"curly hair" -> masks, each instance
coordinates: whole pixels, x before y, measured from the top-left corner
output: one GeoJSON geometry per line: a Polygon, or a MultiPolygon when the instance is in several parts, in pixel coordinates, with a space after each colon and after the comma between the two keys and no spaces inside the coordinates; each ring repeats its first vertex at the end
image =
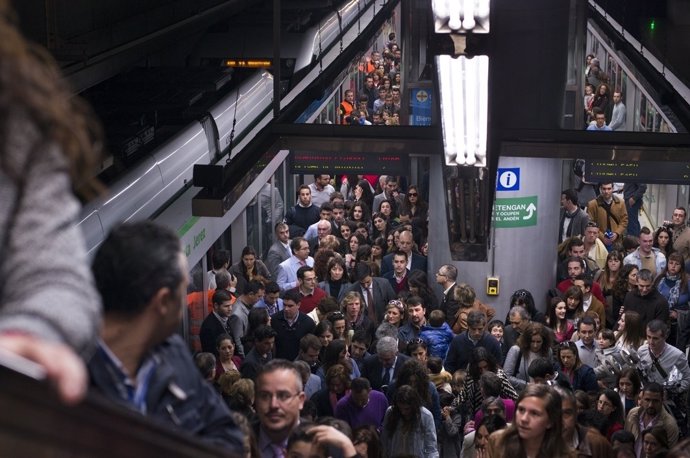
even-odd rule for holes
{"type": "MultiPolygon", "coordinates": [[[[26,163],[32,163],[31,157],[41,153],[41,147],[47,144],[57,145],[66,159],[68,171],[76,194],[84,200],[93,198],[104,189],[94,177],[94,172],[101,158],[102,130],[91,110],[81,98],[74,97],[52,56],[43,48],[24,39],[16,26],[16,16],[8,0],[0,0],[0,58],[3,64],[0,68],[0,85],[3,89],[0,95],[0,141],[4,148],[10,136],[11,119],[20,107],[22,112],[36,127],[36,135],[26,163]]],[[[21,188],[25,182],[24,171],[17,168],[6,154],[0,154],[0,169],[21,188]]]]}
{"type": "Polygon", "coordinates": [[[384,427],[392,436],[398,428],[400,422],[402,429],[407,432],[413,431],[415,427],[421,422],[421,415],[422,401],[416,389],[408,385],[403,385],[396,391],[392,405],[392,409],[384,427]],[[398,404],[405,404],[409,406],[412,413],[412,418],[408,420],[404,418],[398,404]]]}
{"type": "Polygon", "coordinates": [[[429,378],[427,368],[420,362],[415,359],[408,359],[402,366],[396,383],[398,386],[403,385],[410,385],[417,391],[423,404],[428,404],[431,400],[429,392],[429,378]],[[411,384],[413,376],[414,378],[414,384],[411,384]]]}
{"type": "Polygon", "coordinates": [[[537,335],[541,336],[543,340],[541,348],[539,352],[539,356],[547,357],[552,345],[552,341],[551,334],[547,328],[540,323],[531,323],[520,336],[517,343],[523,353],[530,351],[531,342],[533,336],[537,335]]]}

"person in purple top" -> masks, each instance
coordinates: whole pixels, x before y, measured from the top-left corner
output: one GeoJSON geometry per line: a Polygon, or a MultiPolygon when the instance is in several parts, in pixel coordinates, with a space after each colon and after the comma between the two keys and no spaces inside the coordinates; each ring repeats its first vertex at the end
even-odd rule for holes
{"type": "Polygon", "coordinates": [[[360,377],[351,381],[351,392],[339,400],[334,411],[335,417],[348,423],[353,430],[360,426],[373,425],[380,432],[382,425],[385,413],[389,405],[386,396],[382,393],[372,389],[368,379],[360,377]]]}

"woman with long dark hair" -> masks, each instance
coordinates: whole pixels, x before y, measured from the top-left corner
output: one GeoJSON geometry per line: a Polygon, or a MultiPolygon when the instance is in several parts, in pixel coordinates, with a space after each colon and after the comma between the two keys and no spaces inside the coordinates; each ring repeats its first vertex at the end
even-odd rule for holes
{"type": "Polygon", "coordinates": [[[381,440],[385,457],[390,458],[400,455],[430,458],[439,458],[435,423],[431,412],[423,406],[422,400],[416,390],[408,385],[402,385],[396,392],[391,405],[386,412],[384,419],[381,440]]]}
{"type": "Polygon", "coordinates": [[[568,446],[562,436],[562,405],[561,397],[549,385],[537,384],[529,384],[520,395],[516,404],[516,413],[513,423],[506,429],[490,437],[487,458],[523,457],[568,458],[577,456],[568,446]]]}
{"type": "Polygon", "coordinates": [[[422,405],[428,409],[433,415],[437,428],[441,428],[441,418],[440,401],[438,393],[434,384],[429,378],[427,365],[413,358],[406,361],[401,368],[398,378],[392,382],[386,394],[390,401],[392,401],[398,388],[403,385],[410,385],[418,392],[422,400],[422,405]]]}
{"type": "Polygon", "coordinates": [[[551,299],[548,310],[547,321],[548,326],[554,331],[555,343],[560,343],[571,339],[575,329],[574,324],[571,320],[567,319],[567,308],[565,300],[559,296],[558,296],[551,299]]]}
{"type": "Polygon", "coordinates": [[[436,310],[439,306],[439,302],[437,296],[429,286],[427,275],[425,272],[416,269],[409,272],[408,277],[408,287],[411,294],[422,298],[422,303],[426,305],[427,310],[436,310]]]}
{"type": "Polygon", "coordinates": [[[657,289],[667,300],[670,310],[669,314],[670,324],[670,331],[668,339],[668,343],[679,348],[685,348],[685,342],[679,342],[682,338],[682,331],[679,327],[679,315],[688,315],[690,296],[690,277],[685,269],[685,262],[683,256],[679,253],[671,253],[667,260],[667,265],[664,271],[659,275],[655,281],[655,285],[657,289]]]}
{"type": "Polygon", "coordinates": [[[345,260],[341,256],[337,255],[330,260],[327,267],[327,272],[325,280],[319,283],[319,287],[324,290],[326,294],[334,298],[338,298],[340,292],[343,287],[347,287],[349,283],[347,280],[345,260]]]}
{"type": "Polygon", "coordinates": [[[237,287],[238,294],[242,294],[244,290],[244,286],[253,280],[258,280],[264,283],[272,278],[267,267],[257,256],[255,249],[250,246],[245,246],[241,253],[241,260],[234,264],[229,270],[233,274],[237,277],[239,281],[237,287]]]}
{"type": "Polygon", "coordinates": [[[373,206],[374,196],[371,186],[367,180],[361,178],[354,187],[353,194],[355,202],[362,202],[366,205],[367,213],[367,219],[371,216],[370,210],[373,206]]]}
{"type": "Polygon", "coordinates": [[[468,368],[468,376],[466,379],[464,389],[461,393],[461,401],[466,398],[471,404],[473,412],[478,412],[484,399],[484,394],[480,387],[480,377],[486,372],[492,372],[501,380],[501,391],[499,395],[502,398],[516,400],[518,395],[504,371],[498,365],[492,354],[484,347],[477,346],[472,351],[470,361],[468,368]]]}
{"type": "Polygon", "coordinates": [[[578,350],[575,342],[567,341],[558,345],[558,368],[563,375],[568,378],[573,390],[582,390],[586,392],[598,391],[598,386],[596,376],[592,367],[582,363],[580,359],[578,350]]]}
{"type": "Polygon", "coordinates": [[[624,300],[627,293],[637,288],[637,275],[639,268],[635,265],[630,264],[622,266],[619,275],[613,289],[612,298],[612,318],[617,321],[620,316],[620,311],[624,304],[624,300]]]}
{"type": "Polygon", "coordinates": [[[669,227],[665,226],[661,226],[654,232],[653,247],[657,248],[668,258],[670,254],[674,252],[672,235],[672,231],[669,227]]]}
{"type": "Polygon", "coordinates": [[[606,430],[606,436],[609,441],[611,441],[611,436],[617,431],[623,429],[625,418],[624,406],[618,393],[611,389],[605,389],[601,391],[597,400],[597,411],[601,413],[606,419],[604,426],[606,430]]]}
{"type": "Polygon", "coordinates": [[[625,410],[626,419],[630,410],[636,407],[638,398],[642,385],[639,373],[636,367],[627,367],[621,371],[618,377],[618,383],[617,387],[618,393],[625,410]]]}
{"type": "Polygon", "coordinates": [[[531,362],[540,357],[543,357],[551,360],[553,356],[552,349],[552,341],[551,334],[545,326],[539,323],[531,323],[523,332],[518,339],[517,344],[510,348],[506,357],[503,368],[517,392],[523,389],[530,380],[528,373],[528,369],[531,362]]]}
{"type": "Polygon", "coordinates": [[[415,185],[410,185],[405,195],[401,207],[409,212],[413,226],[417,227],[422,230],[425,235],[427,234],[428,205],[419,193],[419,188],[415,185]]]}
{"type": "Polygon", "coordinates": [[[638,312],[630,310],[632,311],[624,311],[624,312],[618,322],[618,330],[616,336],[617,339],[616,344],[619,350],[625,349],[629,351],[632,350],[637,351],[638,348],[645,343],[646,335],[646,331],[644,323],[642,323],[640,314],[638,312]]]}
{"type": "Polygon", "coordinates": [[[605,297],[611,296],[619,274],[623,266],[623,256],[618,250],[613,250],[607,255],[605,268],[599,271],[596,280],[601,287],[602,293],[605,297]]]}

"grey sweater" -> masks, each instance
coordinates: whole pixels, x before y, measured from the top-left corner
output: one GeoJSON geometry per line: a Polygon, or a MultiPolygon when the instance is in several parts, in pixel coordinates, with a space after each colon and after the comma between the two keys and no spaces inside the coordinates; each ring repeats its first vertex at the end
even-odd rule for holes
{"type": "Polygon", "coordinates": [[[41,137],[36,128],[25,116],[18,114],[10,118],[7,143],[0,148],[4,162],[26,179],[26,185],[21,193],[16,182],[5,173],[5,169],[0,170],[0,332],[11,330],[29,333],[48,340],[65,342],[84,356],[94,345],[101,318],[101,302],[94,285],[86,256],[82,233],[75,225],[80,206],[72,192],[65,159],[56,146],[36,144],[41,137]],[[37,147],[37,154],[30,154],[37,147]]]}

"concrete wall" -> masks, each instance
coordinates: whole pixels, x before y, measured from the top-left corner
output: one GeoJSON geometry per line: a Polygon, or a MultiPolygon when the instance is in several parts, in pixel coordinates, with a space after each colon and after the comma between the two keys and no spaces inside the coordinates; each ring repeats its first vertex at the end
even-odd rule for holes
{"type": "MultiPolygon", "coordinates": [[[[497,198],[537,196],[537,218],[535,226],[492,229],[492,246],[488,255],[488,262],[452,262],[459,269],[459,281],[468,283],[474,287],[479,298],[497,309],[499,318],[503,319],[508,309],[509,298],[514,291],[521,288],[530,290],[534,296],[539,309],[545,309],[545,293],[555,285],[556,249],[560,202],[562,159],[522,158],[500,158],[499,168],[518,167],[520,171],[520,187],[518,191],[497,192],[497,198]],[[500,276],[500,291],[498,296],[490,297],[486,295],[486,278],[491,275],[500,276]]],[[[430,227],[439,229],[430,239],[429,271],[432,275],[440,265],[450,262],[450,256],[444,195],[445,187],[442,177],[441,158],[432,158],[430,184],[430,227]]]]}

